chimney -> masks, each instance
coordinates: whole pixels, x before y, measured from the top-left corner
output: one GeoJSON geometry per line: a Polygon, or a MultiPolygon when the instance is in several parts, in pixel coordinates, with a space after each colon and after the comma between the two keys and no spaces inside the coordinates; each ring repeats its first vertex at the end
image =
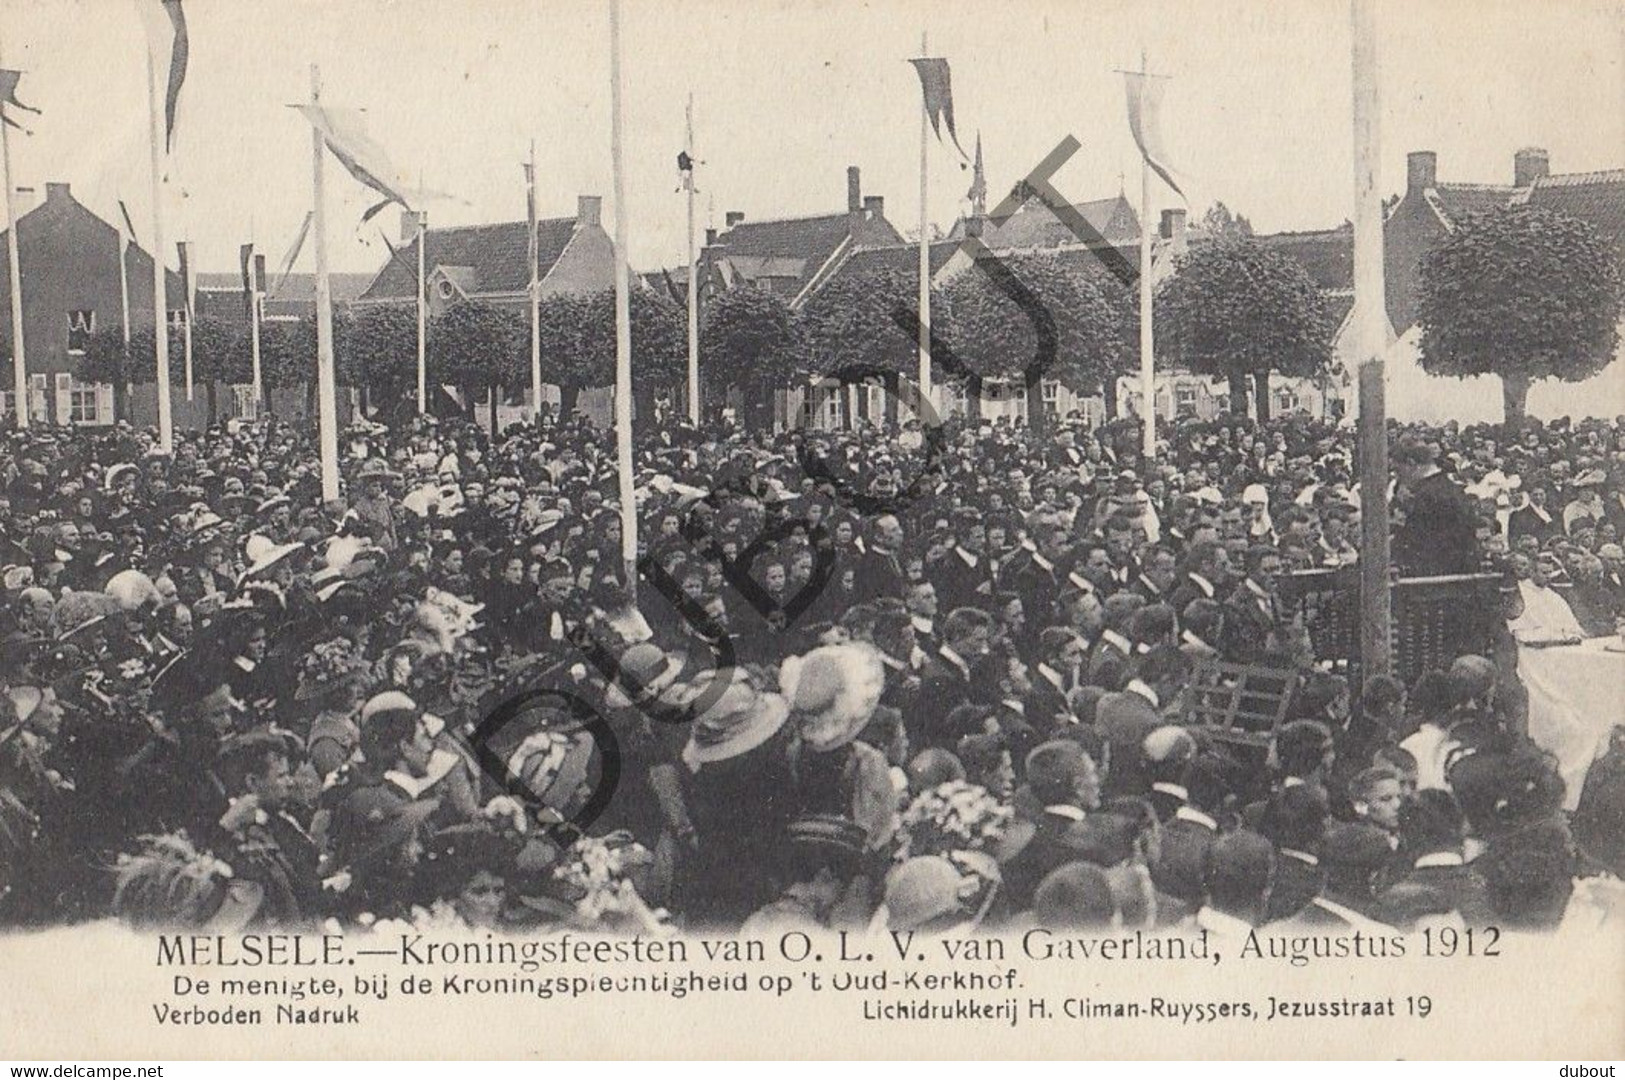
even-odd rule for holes
{"type": "Polygon", "coordinates": [[[862,201],[866,215],[872,219],[881,219],[884,215],[884,196],[865,196],[862,201]]]}
{"type": "Polygon", "coordinates": [[[1158,234],[1165,240],[1169,241],[1170,250],[1175,254],[1183,254],[1187,249],[1187,210],[1182,208],[1163,209],[1158,234]]]}
{"type": "Polygon", "coordinates": [[[419,227],[419,221],[418,212],[403,210],[400,217],[400,243],[407,244],[414,242],[417,238],[419,227]]]}
{"type": "Polygon", "coordinates": [[[863,201],[861,195],[860,170],[857,166],[849,166],[847,170],[847,194],[848,212],[853,213],[860,213],[863,208],[863,201]]]}
{"type": "Polygon", "coordinates": [[[601,196],[581,195],[578,198],[578,209],[576,223],[578,227],[601,226],[601,210],[602,200],[601,196]]]}
{"type": "Polygon", "coordinates": [[[1407,154],[1407,193],[1418,193],[1425,189],[1436,186],[1437,156],[1434,151],[1416,151],[1407,154]]]}
{"type": "Polygon", "coordinates": [[[71,199],[71,185],[66,182],[46,182],[46,201],[54,201],[58,199],[71,199]]]}
{"type": "Polygon", "coordinates": [[[735,210],[726,211],[725,218],[725,227],[732,228],[740,224],[745,220],[745,216],[744,212],[735,210]]]}
{"type": "Polygon", "coordinates": [[[1514,160],[1514,186],[1520,188],[1532,186],[1537,180],[1546,178],[1549,174],[1549,154],[1544,148],[1534,147],[1526,147],[1517,151],[1514,160]]]}
{"type": "Polygon", "coordinates": [[[718,237],[718,230],[714,227],[707,227],[705,231],[705,246],[716,245],[718,237]]]}

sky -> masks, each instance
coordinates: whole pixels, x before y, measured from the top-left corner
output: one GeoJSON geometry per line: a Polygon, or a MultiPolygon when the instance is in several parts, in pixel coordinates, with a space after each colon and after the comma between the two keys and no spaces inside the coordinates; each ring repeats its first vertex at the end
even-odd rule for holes
{"type": "MultiPolygon", "coordinates": [[[[842,211],[848,164],[861,167],[864,193],[885,195],[887,216],[906,233],[918,229],[920,85],[906,59],[926,53],[950,59],[960,139],[969,151],[979,131],[995,200],[1069,134],[1083,145],[1054,181],[1074,201],[1138,192],[1138,158],[1127,127],[1121,69],[1141,60],[1166,77],[1164,139],[1188,200],[1158,184],[1152,210],[1188,205],[1193,217],[1219,199],[1264,231],[1334,227],[1352,214],[1348,0],[624,0],[624,121],[629,249],[635,270],[682,264],[685,207],[675,166],[688,94],[694,96],[699,228],[737,209],[753,220],[842,211]]],[[[522,163],[535,139],[541,214],[573,216],[578,194],[604,195],[606,228],[612,221],[609,0],[186,0],[192,53],[165,190],[166,239],[191,238],[203,271],[235,271],[237,246],[252,237],[276,265],[313,202],[310,127],[289,104],[309,100],[312,64],[320,67],[324,102],[365,109],[368,128],[404,174],[455,197],[426,205],[435,226],[524,219],[522,163]]],[[[1436,150],[1441,181],[1511,183],[1513,153],[1526,144],[1547,147],[1556,173],[1625,168],[1625,0],[1378,0],[1381,188],[1403,190],[1407,150],[1436,150]]],[[[152,235],[146,39],[140,7],[158,0],[0,0],[0,65],[25,71],[17,96],[43,114],[23,117],[32,135],[11,134],[15,186],[68,181],[79,199],[110,220],[123,197],[144,246],[152,235]]],[[[400,228],[395,210],[358,226],[373,197],[329,158],[327,173],[330,264],[335,271],[376,271],[400,228]]],[[[931,144],[927,217],[944,229],[962,212],[969,177],[951,148],[931,144]]],[[[297,269],[314,268],[308,245],[297,269]]]]}

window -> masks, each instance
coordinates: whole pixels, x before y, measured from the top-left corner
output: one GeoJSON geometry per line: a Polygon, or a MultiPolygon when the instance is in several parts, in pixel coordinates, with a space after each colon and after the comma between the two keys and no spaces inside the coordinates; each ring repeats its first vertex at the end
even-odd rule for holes
{"type": "Polygon", "coordinates": [[[99,384],[83,383],[74,380],[69,390],[70,402],[70,421],[76,424],[100,424],[106,422],[102,409],[103,388],[99,384]]]}
{"type": "Polygon", "coordinates": [[[239,384],[231,386],[234,397],[236,415],[245,421],[252,422],[258,420],[258,403],[255,399],[253,386],[249,384],[239,384]]]}
{"type": "Polygon", "coordinates": [[[82,309],[69,311],[67,317],[67,353],[72,356],[83,356],[88,348],[89,341],[95,330],[95,310],[82,309]]]}
{"type": "Polygon", "coordinates": [[[185,308],[179,309],[172,309],[167,312],[167,319],[170,329],[177,331],[184,329],[187,321],[185,308]]]}
{"type": "Polygon", "coordinates": [[[1175,397],[1176,403],[1175,416],[1180,417],[1196,414],[1196,390],[1193,386],[1182,384],[1175,387],[1175,397]]]}
{"type": "Polygon", "coordinates": [[[1059,393],[1060,387],[1058,382],[1050,380],[1045,380],[1042,384],[1042,396],[1045,403],[1051,405],[1055,405],[1059,400],[1059,393]]]}
{"type": "Polygon", "coordinates": [[[31,420],[43,423],[47,421],[48,413],[48,387],[46,374],[40,373],[30,373],[29,378],[29,412],[31,420]]]}

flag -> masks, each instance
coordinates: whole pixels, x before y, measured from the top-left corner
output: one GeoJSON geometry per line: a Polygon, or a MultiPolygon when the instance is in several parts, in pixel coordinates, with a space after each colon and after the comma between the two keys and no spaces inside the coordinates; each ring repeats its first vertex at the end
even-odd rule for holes
{"type": "Polygon", "coordinates": [[[166,90],[166,152],[171,146],[179,97],[186,75],[189,53],[189,42],[186,21],[181,0],[161,0],[173,27],[173,35],[166,90]]]}
{"type": "Polygon", "coordinates": [[[414,196],[380,145],[366,132],[361,113],[357,110],[317,105],[299,105],[298,109],[322,137],[326,145],[357,181],[383,196],[382,200],[367,210],[362,219],[363,225],[393,202],[410,211],[414,196]]]}
{"type": "MultiPolygon", "coordinates": [[[[16,97],[16,90],[22,72],[0,69],[0,106],[8,105],[18,109],[38,115],[40,110],[21,103],[16,97]]],[[[0,107],[0,117],[4,117],[4,122],[23,131],[28,131],[8,116],[4,115],[4,110],[0,107]]]]}
{"type": "Polygon", "coordinates": [[[1160,79],[1139,73],[1125,72],[1127,95],[1128,118],[1132,134],[1146,164],[1176,192],[1183,196],[1183,192],[1172,176],[1173,169],[1162,143],[1160,115],[1163,85],[1160,79]]]}
{"type": "Polygon", "coordinates": [[[924,98],[924,109],[939,140],[942,136],[942,127],[946,126],[950,138],[963,159],[966,155],[957,140],[954,116],[949,65],[945,58],[920,58],[909,61],[915,66],[921,81],[924,98]]]}
{"type": "Polygon", "coordinates": [[[126,240],[131,243],[135,242],[135,230],[126,205],[122,199],[119,199],[118,204],[126,232],[126,240]]]}
{"type": "Polygon", "coordinates": [[[254,243],[247,243],[240,246],[240,257],[241,275],[245,309],[245,321],[252,324],[255,317],[255,296],[258,290],[258,283],[255,278],[254,243]]]}
{"type": "Polygon", "coordinates": [[[987,190],[983,161],[981,139],[978,131],[975,147],[972,184],[967,192],[967,197],[970,202],[973,215],[979,217],[984,213],[987,190]]]}
{"type": "Polygon", "coordinates": [[[269,292],[273,299],[285,284],[295,262],[303,247],[313,220],[314,212],[312,211],[306,214],[296,238],[281,263],[276,282],[269,292]]]}
{"type": "Polygon", "coordinates": [[[690,154],[685,150],[677,154],[677,164],[681,177],[683,190],[688,190],[692,187],[693,179],[694,162],[690,154]]]}
{"type": "Polygon", "coordinates": [[[177,246],[179,265],[179,271],[182,281],[185,310],[188,323],[192,322],[195,303],[195,283],[192,271],[191,249],[193,245],[190,241],[178,241],[177,246]]]}
{"type": "Polygon", "coordinates": [[[528,229],[527,252],[527,264],[529,268],[528,285],[533,290],[537,282],[539,254],[537,228],[537,213],[534,162],[526,162],[522,165],[526,181],[527,219],[528,229]]]}

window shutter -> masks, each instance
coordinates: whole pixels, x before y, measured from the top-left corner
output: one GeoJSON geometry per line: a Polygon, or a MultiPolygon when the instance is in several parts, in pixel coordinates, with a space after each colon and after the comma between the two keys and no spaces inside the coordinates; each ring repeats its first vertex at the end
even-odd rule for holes
{"type": "Polygon", "coordinates": [[[112,384],[98,383],[95,388],[96,408],[96,422],[100,424],[112,424],[114,420],[114,399],[113,388],[112,384]]]}
{"type": "Polygon", "coordinates": [[[54,375],[55,387],[54,399],[55,403],[55,419],[58,424],[70,423],[72,410],[72,389],[73,381],[71,373],[61,372],[54,375]]]}

